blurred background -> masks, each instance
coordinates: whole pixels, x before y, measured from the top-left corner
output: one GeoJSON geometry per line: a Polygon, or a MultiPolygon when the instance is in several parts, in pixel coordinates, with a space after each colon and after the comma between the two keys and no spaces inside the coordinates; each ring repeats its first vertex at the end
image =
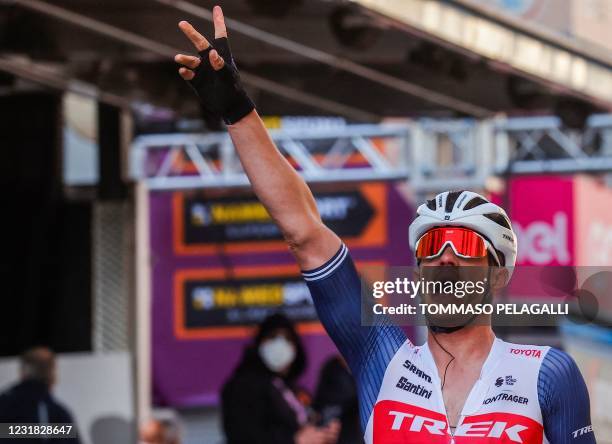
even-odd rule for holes
{"type": "MultiPolygon", "coordinates": [[[[71,410],[85,444],[138,442],[138,426],[153,417],[180,424],[183,443],[223,443],[219,394],[259,324],[269,313],[282,312],[295,323],[309,361],[299,383],[307,393],[315,393],[322,365],[337,352],[316,318],[309,293],[279,234],[251,192],[223,125],[203,114],[190,88],[179,78],[173,55],[193,51],[176,24],[184,18],[211,37],[213,4],[223,6],[234,53],[243,81],[278,145],[313,188],[323,220],[347,242],[358,265],[412,265],[406,232],[417,205],[424,199],[447,189],[471,189],[487,195],[507,208],[519,237],[519,265],[610,267],[612,260],[612,87],[612,0],[603,0],[131,0],[0,0],[0,110],[3,144],[0,177],[5,233],[0,274],[4,292],[0,321],[0,389],[6,389],[19,379],[19,355],[31,346],[44,345],[57,352],[56,397],[71,410]]],[[[596,322],[530,329],[505,327],[497,332],[505,340],[553,345],[568,350],[580,365],[589,388],[594,426],[599,442],[612,442],[612,350],[611,311],[600,310],[596,322]]],[[[422,329],[411,331],[416,343],[424,339],[422,329]]],[[[612,281],[603,280],[606,295],[612,281]]]]}

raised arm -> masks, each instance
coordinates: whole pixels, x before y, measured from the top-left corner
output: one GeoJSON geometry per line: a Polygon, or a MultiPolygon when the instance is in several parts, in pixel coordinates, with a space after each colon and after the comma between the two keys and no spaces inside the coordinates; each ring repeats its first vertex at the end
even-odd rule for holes
{"type": "Polygon", "coordinates": [[[244,169],[256,194],[282,232],[301,269],[310,270],[324,263],[338,251],[341,242],[337,236],[323,224],[317,209],[313,195],[304,181],[276,148],[252,103],[242,87],[227,39],[227,33],[221,8],[215,5],[213,12],[215,36],[212,46],[190,23],[183,21],[178,24],[180,28],[197,49],[200,57],[179,54],[174,59],[183,66],[178,72],[195,90],[205,108],[210,112],[224,118],[244,169]]]}
{"type": "Polygon", "coordinates": [[[195,46],[200,57],[177,54],[176,61],[184,66],[178,71],[193,87],[204,107],[212,114],[222,117],[226,123],[242,164],[257,196],[280,228],[300,266],[313,298],[319,316],[327,331],[349,364],[354,375],[363,391],[360,416],[364,427],[374,404],[386,367],[397,350],[407,339],[400,328],[385,322],[375,328],[361,326],[361,281],[348,251],[337,236],[322,223],[312,193],[302,179],[276,148],[250,100],[242,88],[227,40],[227,35],[221,9],[216,6],[213,11],[215,38],[212,45],[186,21],[178,25],[195,46]]]}

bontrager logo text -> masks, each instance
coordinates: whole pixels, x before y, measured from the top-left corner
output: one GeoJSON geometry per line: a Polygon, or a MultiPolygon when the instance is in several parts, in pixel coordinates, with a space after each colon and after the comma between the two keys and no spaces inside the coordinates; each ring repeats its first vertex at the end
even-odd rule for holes
{"type": "Polygon", "coordinates": [[[427,374],[414,365],[411,361],[407,360],[404,361],[403,367],[407,369],[412,373],[430,383],[432,382],[431,377],[427,374]]]}
{"type": "Polygon", "coordinates": [[[521,404],[528,404],[528,398],[515,395],[507,393],[500,393],[495,396],[487,398],[483,402],[483,406],[494,402],[501,401],[508,401],[521,404]]]}
{"type": "Polygon", "coordinates": [[[510,353],[517,355],[519,355],[529,357],[540,358],[541,356],[541,350],[535,349],[522,349],[510,348],[510,353]]]}
{"type": "Polygon", "coordinates": [[[427,389],[419,384],[414,384],[410,382],[407,378],[401,377],[396,385],[396,387],[419,396],[429,399],[432,395],[432,391],[427,389]]]}

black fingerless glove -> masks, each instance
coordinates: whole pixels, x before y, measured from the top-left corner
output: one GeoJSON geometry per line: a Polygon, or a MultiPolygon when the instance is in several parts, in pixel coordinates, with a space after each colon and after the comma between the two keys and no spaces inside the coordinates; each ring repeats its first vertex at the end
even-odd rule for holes
{"type": "Polygon", "coordinates": [[[255,106],[246,93],[241,83],[238,71],[233,59],[227,37],[214,39],[213,45],[204,50],[199,52],[201,62],[195,70],[195,77],[188,82],[196,93],[206,111],[223,119],[227,126],[236,123],[253,110],[255,106]],[[209,52],[214,48],[225,62],[223,68],[215,72],[209,60],[209,52]]]}

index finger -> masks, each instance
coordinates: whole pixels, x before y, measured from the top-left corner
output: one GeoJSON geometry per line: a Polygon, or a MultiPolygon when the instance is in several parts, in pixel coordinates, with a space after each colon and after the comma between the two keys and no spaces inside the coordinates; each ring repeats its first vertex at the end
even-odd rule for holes
{"type": "Polygon", "coordinates": [[[199,52],[211,46],[207,39],[194,28],[189,22],[185,21],[179,22],[179,27],[181,30],[194,45],[199,52]]]}
{"type": "Polygon", "coordinates": [[[220,6],[216,5],[213,9],[213,20],[215,32],[215,38],[227,37],[227,31],[222,10],[220,6]]]}

